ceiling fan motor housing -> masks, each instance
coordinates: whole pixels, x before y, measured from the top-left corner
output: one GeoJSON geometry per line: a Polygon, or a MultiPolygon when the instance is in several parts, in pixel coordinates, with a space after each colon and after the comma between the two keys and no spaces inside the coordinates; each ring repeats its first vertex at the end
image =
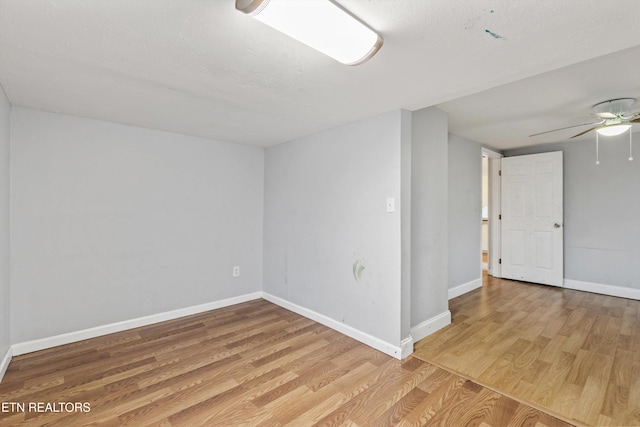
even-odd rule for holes
{"type": "Polygon", "coordinates": [[[600,117],[605,119],[609,119],[618,118],[631,111],[631,108],[636,101],[636,98],[620,98],[602,102],[594,105],[593,108],[594,112],[600,117]]]}

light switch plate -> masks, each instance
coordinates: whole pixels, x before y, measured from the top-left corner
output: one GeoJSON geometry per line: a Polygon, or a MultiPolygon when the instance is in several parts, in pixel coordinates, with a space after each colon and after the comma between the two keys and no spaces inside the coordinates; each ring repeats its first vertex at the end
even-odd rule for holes
{"type": "Polygon", "coordinates": [[[386,200],[386,211],[389,213],[391,213],[395,212],[395,199],[392,197],[388,197],[386,200]]]}

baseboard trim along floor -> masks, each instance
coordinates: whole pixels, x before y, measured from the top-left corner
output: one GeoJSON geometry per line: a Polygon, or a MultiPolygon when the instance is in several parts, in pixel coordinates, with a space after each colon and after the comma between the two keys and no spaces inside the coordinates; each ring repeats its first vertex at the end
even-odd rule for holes
{"type": "Polygon", "coordinates": [[[155,314],[77,331],[62,334],[40,339],[33,340],[21,343],[13,344],[11,348],[13,356],[20,355],[49,348],[109,334],[178,318],[229,306],[261,298],[263,292],[256,292],[198,305],[155,314]]]}
{"type": "Polygon", "coordinates": [[[413,353],[413,347],[414,337],[409,337],[404,339],[399,346],[392,344],[353,327],[340,322],[322,314],[275,296],[268,293],[263,293],[264,299],[277,305],[315,321],[339,332],[388,355],[397,359],[402,359],[413,353]]]}

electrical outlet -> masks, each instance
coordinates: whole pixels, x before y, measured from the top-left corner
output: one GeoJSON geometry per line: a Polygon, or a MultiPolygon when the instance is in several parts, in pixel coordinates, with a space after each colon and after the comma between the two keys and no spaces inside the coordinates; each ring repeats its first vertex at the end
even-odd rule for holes
{"type": "Polygon", "coordinates": [[[240,275],[240,267],[238,266],[234,266],[233,269],[233,277],[239,277],[240,275]]]}

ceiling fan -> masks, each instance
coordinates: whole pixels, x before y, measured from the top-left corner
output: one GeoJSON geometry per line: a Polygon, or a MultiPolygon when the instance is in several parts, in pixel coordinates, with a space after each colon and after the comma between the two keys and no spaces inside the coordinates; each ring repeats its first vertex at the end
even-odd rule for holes
{"type": "Polygon", "coordinates": [[[585,126],[591,126],[590,128],[577,134],[573,135],[570,139],[576,138],[594,130],[601,135],[612,136],[621,134],[632,127],[632,123],[640,123],[640,112],[630,112],[632,106],[636,103],[636,98],[618,98],[604,101],[596,104],[592,107],[595,115],[602,119],[596,122],[580,124],[546,131],[530,135],[532,137],[562,130],[585,126]]]}

